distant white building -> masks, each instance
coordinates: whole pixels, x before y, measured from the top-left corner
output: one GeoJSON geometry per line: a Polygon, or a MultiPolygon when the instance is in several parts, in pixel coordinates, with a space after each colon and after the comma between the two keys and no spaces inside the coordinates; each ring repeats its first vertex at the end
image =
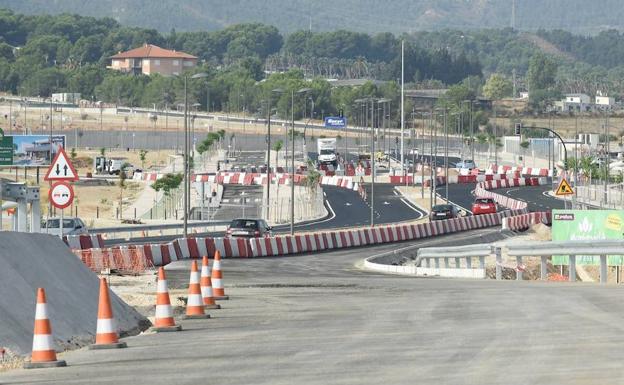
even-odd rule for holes
{"type": "Polygon", "coordinates": [[[597,109],[604,110],[610,110],[614,108],[615,104],[615,99],[612,97],[607,96],[602,94],[602,92],[598,91],[596,96],[595,99],[595,104],[597,109]]]}
{"type": "Polygon", "coordinates": [[[555,102],[555,108],[560,111],[565,112],[586,112],[592,109],[591,99],[589,95],[580,93],[570,94],[565,95],[565,99],[555,102]]]}
{"type": "Polygon", "coordinates": [[[81,94],[79,93],[54,93],[50,96],[53,102],[62,103],[68,103],[77,104],[81,98],[81,94]]]}
{"type": "Polygon", "coordinates": [[[527,91],[521,91],[519,94],[519,98],[522,99],[527,99],[528,101],[529,97],[529,92],[527,91]]]}

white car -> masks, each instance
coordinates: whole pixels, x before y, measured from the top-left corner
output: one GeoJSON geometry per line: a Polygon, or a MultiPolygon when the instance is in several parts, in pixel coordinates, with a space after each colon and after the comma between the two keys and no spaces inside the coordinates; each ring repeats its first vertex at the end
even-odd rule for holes
{"type": "MultiPolygon", "coordinates": [[[[88,234],[88,230],[87,227],[81,219],[76,217],[64,217],[63,220],[63,235],[77,235],[88,234]]],[[[60,235],[60,218],[55,217],[53,218],[49,218],[44,222],[42,223],[41,232],[50,234],[58,236],[60,235]]]]}
{"type": "Polygon", "coordinates": [[[461,169],[472,169],[476,168],[476,165],[474,161],[469,159],[466,159],[456,163],[455,167],[461,169]]]}

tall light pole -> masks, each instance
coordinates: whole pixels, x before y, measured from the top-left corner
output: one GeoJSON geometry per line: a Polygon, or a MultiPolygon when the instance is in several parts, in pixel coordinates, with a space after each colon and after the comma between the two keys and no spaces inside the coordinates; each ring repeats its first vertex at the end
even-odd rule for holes
{"type": "Polygon", "coordinates": [[[278,88],[272,90],[269,94],[267,104],[267,167],[266,171],[267,179],[266,209],[266,216],[265,218],[268,222],[270,213],[270,198],[271,176],[270,167],[271,153],[271,105],[272,97],[273,93],[282,94],[283,90],[278,88]]]}
{"type": "Polygon", "coordinates": [[[183,219],[183,235],[185,239],[188,234],[188,201],[187,197],[189,194],[189,186],[187,183],[187,178],[189,166],[188,163],[188,93],[187,89],[188,77],[184,75],[184,145],[183,160],[184,176],[183,181],[184,185],[183,192],[183,206],[184,210],[183,219]]]}
{"type": "MultiPolygon", "coordinates": [[[[294,181],[295,177],[295,135],[294,112],[294,98],[295,94],[294,88],[291,92],[291,157],[292,155],[291,165],[292,169],[291,174],[291,183],[290,226],[290,234],[294,235],[294,216],[295,185],[294,181]]],[[[302,88],[295,93],[299,94],[304,94],[312,90],[309,88],[302,88]]],[[[304,97],[304,104],[308,104],[305,103],[306,99],[304,97]]]]}
{"type": "Polygon", "coordinates": [[[445,200],[449,201],[448,200],[448,196],[449,192],[448,187],[449,186],[448,179],[448,133],[447,114],[447,110],[445,107],[444,112],[444,132],[445,140],[444,138],[445,144],[444,164],[445,166],[445,200]]]}
{"type": "MultiPolygon", "coordinates": [[[[184,75],[184,156],[184,176],[183,180],[184,186],[184,197],[183,234],[185,238],[188,236],[188,220],[190,205],[190,173],[189,154],[189,150],[188,113],[188,75],[184,75]]],[[[191,79],[205,78],[209,75],[205,73],[198,73],[191,76],[191,79]]]]}
{"type": "Polygon", "coordinates": [[[371,168],[372,166],[371,175],[371,198],[370,205],[371,209],[370,214],[371,214],[370,221],[370,225],[372,228],[375,224],[374,219],[374,206],[374,194],[375,180],[376,168],[374,152],[375,152],[375,136],[374,113],[374,106],[376,99],[374,98],[370,98],[371,106],[371,117],[370,121],[371,135],[371,168]]]}
{"type": "Polygon", "coordinates": [[[401,122],[400,120],[401,128],[401,146],[400,144],[401,158],[400,156],[402,174],[405,178],[404,165],[404,40],[402,40],[401,45],[401,105],[400,110],[401,108],[401,122]]]}

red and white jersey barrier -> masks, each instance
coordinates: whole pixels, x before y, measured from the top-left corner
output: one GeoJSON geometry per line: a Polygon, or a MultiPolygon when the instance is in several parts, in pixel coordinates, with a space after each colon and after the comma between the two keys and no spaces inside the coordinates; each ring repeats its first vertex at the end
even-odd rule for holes
{"type": "Polygon", "coordinates": [[[519,210],[524,211],[519,214],[525,214],[528,206],[526,202],[514,199],[508,196],[507,196],[487,190],[511,187],[544,185],[548,182],[547,178],[518,178],[514,179],[509,179],[486,181],[477,184],[474,192],[475,196],[480,197],[492,198],[498,204],[513,210],[519,210]]]}
{"type": "Polygon", "coordinates": [[[104,248],[104,240],[100,234],[88,234],[84,235],[68,235],[63,237],[63,241],[73,250],[83,250],[95,248],[104,248]]]}
{"type": "Polygon", "coordinates": [[[354,229],[293,235],[285,235],[263,238],[183,238],[164,244],[153,244],[107,249],[95,249],[83,251],[76,251],[87,265],[95,271],[107,268],[144,269],[148,266],[161,266],[177,260],[201,258],[206,255],[213,255],[218,250],[223,257],[253,257],[285,255],[336,249],[411,240],[500,225],[503,218],[522,213],[524,211],[506,211],[494,214],[456,218],[451,220],[417,224],[391,225],[354,229]],[[111,253],[117,255],[112,261],[111,253]],[[142,262],[136,260],[142,258],[142,262]],[[126,253],[129,257],[125,258],[126,253]]]}
{"type": "Polygon", "coordinates": [[[509,166],[501,166],[491,165],[489,169],[486,170],[486,174],[518,174],[524,176],[540,176],[542,177],[553,176],[553,170],[546,168],[533,168],[529,167],[509,166]]]}
{"type": "Polygon", "coordinates": [[[505,230],[505,229],[515,231],[528,229],[530,226],[541,223],[550,224],[552,219],[552,212],[532,212],[511,217],[503,218],[502,223],[502,229],[505,230]]]}

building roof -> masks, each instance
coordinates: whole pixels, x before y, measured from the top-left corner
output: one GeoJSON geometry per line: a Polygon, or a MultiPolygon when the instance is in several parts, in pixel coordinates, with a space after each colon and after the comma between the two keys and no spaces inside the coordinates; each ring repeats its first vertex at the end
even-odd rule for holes
{"type": "Polygon", "coordinates": [[[162,58],[185,59],[197,59],[197,57],[186,53],[173,50],[169,50],[150,44],[146,44],[141,47],[137,48],[111,56],[110,59],[142,58],[162,58]]]}

